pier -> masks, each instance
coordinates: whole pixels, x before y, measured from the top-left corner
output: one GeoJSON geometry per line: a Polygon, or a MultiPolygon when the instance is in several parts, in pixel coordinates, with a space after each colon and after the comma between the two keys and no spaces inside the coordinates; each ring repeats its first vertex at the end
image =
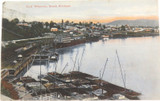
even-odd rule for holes
{"type": "Polygon", "coordinates": [[[29,68],[29,63],[30,65],[33,60],[33,57],[31,56],[29,57],[23,61],[22,62],[15,70],[14,76],[18,76],[20,73],[21,72],[26,68],[29,68]]]}

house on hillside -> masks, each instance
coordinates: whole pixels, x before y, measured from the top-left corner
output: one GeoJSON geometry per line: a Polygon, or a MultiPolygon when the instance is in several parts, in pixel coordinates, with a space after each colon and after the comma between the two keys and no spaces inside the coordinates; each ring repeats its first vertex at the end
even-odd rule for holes
{"type": "Polygon", "coordinates": [[[28,27],[32,27],[32,25],[28,23],[24,22],[20,22],[16,25],[19,26],[23,26],[28,27]]]}
{"type": "Polygon", "coordinates": [[[54,32],[58,31],[58,28],[51,28],[50,31],[54,32]]]}

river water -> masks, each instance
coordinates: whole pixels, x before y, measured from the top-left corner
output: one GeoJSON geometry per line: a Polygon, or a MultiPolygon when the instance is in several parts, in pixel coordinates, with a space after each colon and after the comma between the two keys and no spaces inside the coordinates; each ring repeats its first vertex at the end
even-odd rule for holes
{"type": "MultiPolygon", "coordinates": [[[[106,59],[108,58],[107,66],[105,71],[104,74],[103,79],[110,82],[123,87],[123,83],[117,57],[116,54],[116,50],[118,51],[119,59],[123,70],[124,78],[125,76],[126,87],[141,93],[140,99],[152,99],[150,100],[156,99],[160,99],[160,95],[159,97],[160,91],[160,38],[159,36],[157,37],[139,37],[135,38],[119,39],[112,39],[100,40],[97,42],[87,43],[74,46],[66,48],[58,49],[59,54],[59,61],[56,63],[50,63],[49,66],[43,65],[41,66],[42,74],[46,74],[47,72],[51,72],[55,71],[56,64],[57,66],[57,72],[61,72],[65,65],[68,63],[68,66],[65,68],[64,73],[66,73],[74,69],[75,70],[77,70],[79,64],[80,66],[80,71],[83,72],[91,74],[95,76],[99,77],[100,71],[104,66],[106,59]],[[84,49],[83,59],[82,57],[82,60],[80,64],[80,62],[82,55],[84,49]],[[76,58],[77,55],[77,60],[76,58]]],[[[24,76],[31,76],[37,79],[37,75],[39,75],[40,71],[39,72],[40,66],[36,65],[33,65],[26,73],[24,76]]]]}

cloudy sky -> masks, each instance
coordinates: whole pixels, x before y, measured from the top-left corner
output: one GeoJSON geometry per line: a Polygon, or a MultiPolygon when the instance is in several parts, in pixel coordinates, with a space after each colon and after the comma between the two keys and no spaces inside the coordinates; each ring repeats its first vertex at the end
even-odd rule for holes
{"type": "Polygon", "coordinates": [[[59,21],[62,19],[67,20],[80,21],[85,21],[104,22],[108,22],[119,19],[158,19],[158,0],[71,0],[57,1],[53,0],[55,1],[9,1],[4,3],[3,6],[3,12],[5,12],[6,13],[2,15],[5,17],[14,17],[17,13],[20,18],[24,18],[26,20],[32,20],[51,21],[49,20],[59,21]],[[17,12],[10,15],[11,11],[5,10],[6,8],[11,9],[17,12]],[[21,15],[25,15],[25,17],[24,16],[21,15]]]}

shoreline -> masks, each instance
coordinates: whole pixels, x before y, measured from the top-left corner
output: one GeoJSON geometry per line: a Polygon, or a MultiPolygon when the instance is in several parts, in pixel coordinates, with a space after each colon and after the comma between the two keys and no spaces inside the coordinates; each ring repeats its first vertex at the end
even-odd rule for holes
{"type": "MultiPolygon", "coordinates": [[[[96,42],[104,38],[101,37],[94,37],[96,38],[91,39],[93,38],[87,39],[83,39],[73,40],[69,43],[58,43],[56,46],[55,43],[52,43],[52,46],[48,47],[48,50],[54,48],[54,49],[58,49],[70,47],[77,45],[86,43],[91,42],[96,42]]],[[[36,50],[41,50],[40,46],[38,44],[36,45],[30,49],[23,52],[21,54],[25,56],[24,58],[28,57],[29,56],[36,50]]],[[[147,36],[149,35],[143,36],[136,36],[132,37],[134,36],[123,37],[119,36],[120,37],[107,37],[110,39],[122,39],[131,38],[146,37],[158,37],[159,35],[160,34],[157,34],[150,36],[151,35],[147,36]]],[[[2,50],[3,55],[2,56],[2,63],[4,63],[8,62],[4,60],[3,61],[4,57],[8,57],[4,55],[8,55],[7,51],[8,52],[10,53],[11,50],[12,50],[13,54],[12,52],[11,55],[10,56],[14,57],[14,59],[16,59],[15,58],[18,54],[16,53],[15,55],[15,52],[13,52],[15,50],[10,49],[6,50],[4,53],[2,50]]],[[[9,68],[9,69],[13,68],[13,66],[9,66],[8,68],[8,65],[3,67],[3,66],[2,64],[2,69],[6,69],[9,68]]],[[[10,60],[9,60],[10,62],[15,60],[10,60]]],[[[15,49],[14,47],[13,49],[15,49]]]]}
{"type": "Polygon", "coordinates": [[[135,37],[140,37],[153,36],[154,37],[155,36],[159,36],[160,34],[158,33],[131,33],[133,34],[129,33],[124,34],[120,33],[122,34],[115,34],[109,35],[109,38],[122,38],[135,37]]]}

